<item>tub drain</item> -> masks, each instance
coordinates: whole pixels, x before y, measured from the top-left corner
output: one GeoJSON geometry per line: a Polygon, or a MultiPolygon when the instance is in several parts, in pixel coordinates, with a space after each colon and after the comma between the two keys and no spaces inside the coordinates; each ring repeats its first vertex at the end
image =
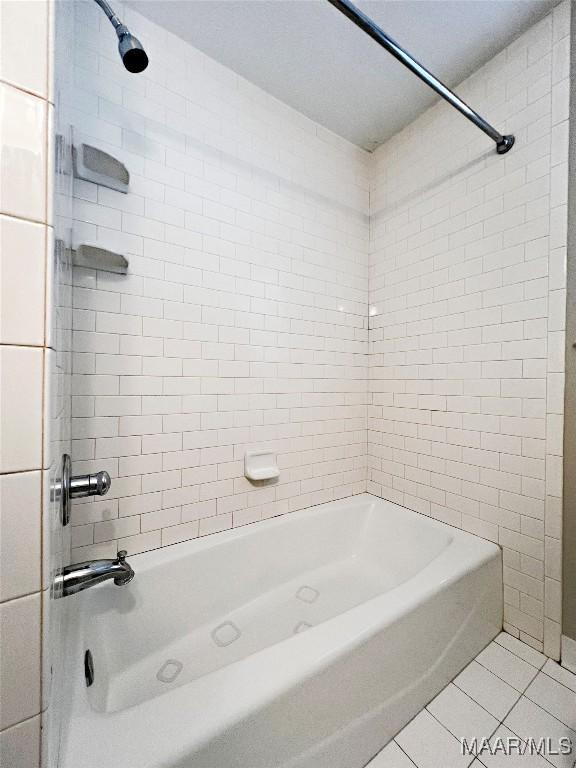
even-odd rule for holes
{"type": "Polygon", "coordinates": [[[84,660],[84,671],[86,686],[89,687],[93,684],[94,680],[94,666],[93,657],[89,648],[85,653],[84,660]]]}

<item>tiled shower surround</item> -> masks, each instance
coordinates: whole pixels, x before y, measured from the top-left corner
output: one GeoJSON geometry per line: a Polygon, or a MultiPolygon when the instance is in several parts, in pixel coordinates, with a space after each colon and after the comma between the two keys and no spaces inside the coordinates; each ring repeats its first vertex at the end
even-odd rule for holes
{"type": "Polygon", "coordinates": [[[443,105],[435,106],[375,153],[371,196],[370,323],[369,491],[502,544],[504,554],[505,626],[512,633],[558,657],[560,636],[560,563],[567,198],[569,31],[569,5],[565,2],[467,80],[457,91],[496,125],[516,134],[516,147],[502,158],[495,156],[480,133],[443,105]]]}
{"type": "Polygon", "coordinates": [[[96,243],[129,256],[129,276],[76,269],[73,449],[76,471],[108,469],[114,481],[107,498],[74,506],[73,559],[113,555],[120,546],[133,554],[366,490],[496,541],[505,549],[506,629],[554,657],[558,654],[568,91],[569,7],[565,2],[457,89],[494,123],[516,133],[517,145],[505,158],[495,155],[492,144],[446,104],[438,104],[373,154],[363,152],[294,111],[129,9],[124,13],[147,47],[151,63],[144,75],[131,76],[120,67],[108,23],[96,8],[81,2],[75,18],[81,34],[69,96],[76,143],[90,142],[121,159],[131,171],[129,195],[77,181],[75,242],[96,243]],[[280,482],[253,486],[243,476],[243,453],[254,447],[278,454],[280,482]]]}
{"type": "Polygon", "coordinates": [[[149,50],[150,65],[143,76],[129,75],[119,64],[109,24],[97,7],[80,4],[76,20],[92,50],[81,49],[70,94],[76,142],[90,142],[123,160],[132,175],[128,196],[88,183],[76,184],[76,239],[126,253],[131,266],[127,277],[76,269],[73,422],[75,471],[106,468],[113,478],[112,491],[103,501],[77,505],[74,512],[74,559],[114,554],[119,546],[137,553],[366,490],[368,238],[368,154],[331,134],[137,14],[125,13],[149,50]],[[278,456],[280,482],[252,484],[243,475],[244,453],[249,448],[268,449],[278,456]]]}

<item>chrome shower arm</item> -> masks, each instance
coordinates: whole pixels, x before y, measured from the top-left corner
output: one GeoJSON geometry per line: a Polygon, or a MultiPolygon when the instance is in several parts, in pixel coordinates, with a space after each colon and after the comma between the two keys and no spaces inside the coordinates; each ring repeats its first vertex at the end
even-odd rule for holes
{"type": "Polygon", "coordinates": [[[94,0],[99,5],[106,15],[118,33],[118,28],[124,26],[121,21],[112,8],[105,0],[94,0]]]}

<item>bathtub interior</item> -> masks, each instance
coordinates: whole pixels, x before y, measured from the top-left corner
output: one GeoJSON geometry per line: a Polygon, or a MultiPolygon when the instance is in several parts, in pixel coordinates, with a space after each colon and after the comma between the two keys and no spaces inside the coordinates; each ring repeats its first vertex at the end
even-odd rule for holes
{"type": "Polygon", "coordinates": [[[137,576],[127,589],[119,590],[109,584],[83,596],[82,612],[91,619],[81,622],[84,648],[90,649],[96,671],[95,682],[88,690],[90,705],[99,712],[116,712],[167,692],[314,627],[407,581],[451,545],[450,531],[406,510],[391,509],[384,514],[368,501],[342,504],[341,508],[326,505],[208,539],[187,543],[132,559],[137,576]]]}

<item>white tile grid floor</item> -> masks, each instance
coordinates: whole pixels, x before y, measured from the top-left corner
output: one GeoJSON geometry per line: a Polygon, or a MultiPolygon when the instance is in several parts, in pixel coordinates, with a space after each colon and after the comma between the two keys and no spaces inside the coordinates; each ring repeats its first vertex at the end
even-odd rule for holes
{"type": "Polygon", "coordinates": [[[489,645],[372,760],[366,768],[509,768],[573,768],[576,764],[576,676],[524,643],[503,632],[489,645]],[[498,738],[516,737],[538,741],[542,737],[549,739],[552,747],[560,751],[558,739],[568,737],[572,743],[572,753],[568,755],[515,754],[503,755],[501,751],[491,755],[487,749],[475,755],[462,755],[460,739],[466,738],[469,743],[475,736],[479,743],[486,737],[494,747],[498,738]]]}

